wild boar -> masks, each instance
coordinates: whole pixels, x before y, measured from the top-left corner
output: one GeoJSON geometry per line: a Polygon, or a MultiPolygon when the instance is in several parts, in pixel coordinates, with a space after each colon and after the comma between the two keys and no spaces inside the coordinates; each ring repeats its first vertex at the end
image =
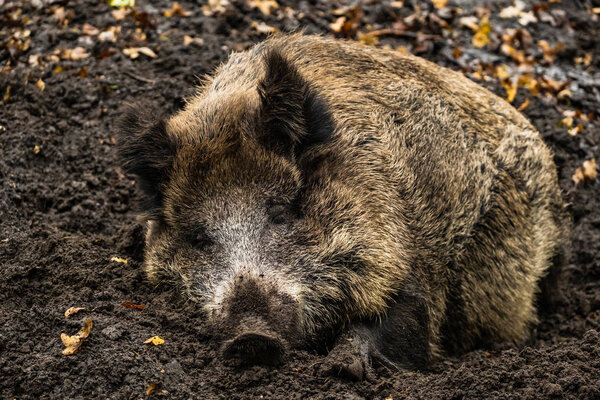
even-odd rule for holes
{"type": "Polygon", "coordinates": [[[232,54],[198,89],[180,112],[165,118],[145,105],[128,107],[120,124],[120,151],[126,171],[136,175],[142,192],[142,214],[147,223],[145,266],[149,279],[170,282],[201,307],[223,346],[223,357],[246,362],[278,363],[290,347],[328,346],[340,335],[354,339],[339,345],[351,348],[353,365],[341,365],[355,377],[362,378],[373,358],[388,365],[422,369],[441,354],[463,351],[491,341],[523,342],[535,321],[538,284],[549,274],[555,277],[564,259],[569,223],[560,191],[552,155],[533,126],[509,104],[458,73],[411,55],[311,35],[276,35],[246,51],[232,54]]]}

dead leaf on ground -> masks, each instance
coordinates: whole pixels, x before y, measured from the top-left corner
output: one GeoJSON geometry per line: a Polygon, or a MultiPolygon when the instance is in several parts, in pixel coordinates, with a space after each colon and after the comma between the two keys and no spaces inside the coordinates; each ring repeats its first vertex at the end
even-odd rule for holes
{"type": "Polygon", "coordinates": [[[490,43],[489,34],[491,33],[492,29],[487,16],[484,16],[479,23],[472,39],[472,42],[475,47],[481,48],[490,43]]]}
{"type": "Polygon", "coordinates": [[[46,86],[44,81],[40,78],[36,83],[35,85],[42,91],[44,91],[45,87],[46,86]]]}
{"type": "Polygon", "coordinates": [[[195,44],[199,46],[201,46],[205,43],[204,42],[202,38],[198,38],[192,37],[188,35],[185,35],[183,38],[183,42],[184,46],[187,46],[191,44],[195,44]]]}
{"type": "Polygon", "coordinates": [[[145,306],[143,305],[137,305],[131,302],[127,301],[121,304],[122,306],[133,309],[137,309],[141,310],[145,308],[145,306]]]}
{"type": "Polygon", "coordinates": [[[123,49],[123,53],[133,59],[134,59],[138,58],[140,54],[143,54],[147,56],[152,58],[156,58],[157,56],[155,52],[151,49],[147,47],[130,47],[132,48],[127,48],[123,49]]]}
{"type": "Polygon", "coordinates": [[[163,339],[158,336],[154,336],[144,341],[145,344],[150,344],[150,343],[156,346],[164,343],[164,339],[163,339]]]}
{"type": "Polygon", "coordinates": [[[530,99],[527,98],[518,108],[518,111],[522,112],[523,111],[528,107],[530,103],[530,99]]]}
{"type": "Polygon", "coordinates": [[[431,0],[431,1],[436,9],[440,9],[445,7],[448,1],[449,0],[431,0]]]}
{"type": "Polygon", "coordinates": [[[37,145],[35,145],[33,151],[34,154],[36,155],[40,153],[40,151],[41,151],[39,146],[37,145]]]}
{"type": "Polygon", "coordinates": [[[115,20],[124,20],[129,13],[130,13],[130,9],[126,8],[119,8],[119,9],[111,11],[111,14],[115,20]]]}
{"type": "Polygon", "coordinates": [[[546,40],[538,40],[538,46],[542,49],[543,53],[544,60],[550,64],[554,62],[555,57],[557,53],[565,48],[564,43],[560,42],[556,43],[552,48],[546,40]]]}
{"type": "Polygon", "coordinates": [[[64,49],[55,51],[55,55],[56,53],[61,59],[72,60],[78,60],[89,57],[91,53],[87,53],[83,47],[78,46],[73,49],[64,49]]]}
{"type": "Polygon", "coordinates": [[[85,23],[82,27],[82,31],[81,31],[84,35],[93,36],[98,35],[100,31],[99,30],[99,29],[87,23],[85,23]]]}
{"type": "Polygon", "coordinates": [[[165,11],[164,13],[165,17],[170,18],[175,15],[187,17],[192,15],[192,12],[188,11],[187,11],[181,7],[181,6],[178,2],[174,2],[171,8],[171,9],[165,11]]]}
{"type": "Polygon", "coordinates": [[[271,33],[275,33],[279,31],[278,28],[271,26],[268,25],[263,22],[252,21],[251,25],[250,23],[250,28],[258,32],[267,34],[271,33]]]}
{"type": "Polygon", "coordinates": [[[128,263],[128,260],[126,258],[116,257],[117,256],[110,258],[110,261],[126,264],[128,263]]]}
{"type": "Polygon", "coordinates": [[[160,388],[160,384],[152,382],[146,389],[145,393],[148,397],[149,396],[158,389],[160,388]]]}
{"type": "Polygon", "coordinates": [[[569,129],[568,132],[571,136],[575,136],[579,133],[584,129],[583,124],[579,123],[574,127],[569,129]]]}
{"type": "Polygon", "coordinates": [[[70,308],[66,310],[64,314],[65,316],[65,318],[69,318],[70,316],[79,312],[80,311],[87,310],[87,308],[81,307],[70,307],[70,308]]]}
{"type": "Polygon", "coordinates": [[[66,348],[62,352],[63,355],[70,355],[74,354],[78,351],[85,340],[89,335],[93,325],[91,319],[86,319],[84,323],[84,328],[74,335],[70,336],[64,333],[61,334],[61,339],[66,348]]]}
{"type": "Polygon", "coordinates": [[[106,30],[98,34],[98,40],[102,42],[115,42],[117,41],[117,37],[121,32],[121,27],[119,26],[111,26],[106,30]]]}
{"type": "Polygon", "coordinates": [[[116,7],[134,7],[135,5],[135,0],[110,0],[109,3],[111,6],[116,7]]]}
{"type": "Polygon", "coordinates": [[[597,176],[597,165],[595,159],[590,159],[592,160],[587,160],[583,162],[583,167],[578,167],[572,177],[574,183],[577,185],[580,183],[582,183],[595,180],[597,176]]]}
{"type": "Polygon", "coordinates": [[[518,87],[517,83],[513,82],[513,81],[508,79],[504,79],[501,83],[504,88],[505,88],[507,95],[507,100],[508,102],[512,102],[516,96],[518,87]]]}
{"type": "Polygon", "coordinates": [[[249,0],[248,5],[253,8],[258,8],[261,12],[262,13],[266,15],[270,15],[272,9],[278,9],[279,7],[278,3],[274,0],[249,0]]]}
{"type": "Polygon", "coordinates": [[[364,44],[374,46],[378,44],[379,42],[377,35],[370,33],[357,32],[357,37],[358,41],[364,44]]]}

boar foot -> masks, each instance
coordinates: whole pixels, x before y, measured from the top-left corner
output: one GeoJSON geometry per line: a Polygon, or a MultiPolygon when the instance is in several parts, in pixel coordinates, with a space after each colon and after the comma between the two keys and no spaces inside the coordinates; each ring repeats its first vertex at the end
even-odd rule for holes
{"type": "Polygon", "coordinates": [[[390,369],[394,370],[398,369],[395,364],[382,355],[375,345],[367,328],[353,328],[348,332],[339,336],[332,350],[330,351],[325,360],[321,365],[320,371],[322,376],[336,376],[345,379],[356,381],[375,381],[375,375],[372,363],[385,366],[390,369]]]}

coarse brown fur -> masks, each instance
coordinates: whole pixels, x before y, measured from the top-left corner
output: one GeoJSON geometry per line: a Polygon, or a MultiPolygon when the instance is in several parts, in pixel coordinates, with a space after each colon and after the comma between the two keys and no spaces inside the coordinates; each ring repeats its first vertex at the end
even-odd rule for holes
{"type": "Polygon", "coordinates": [[[508,103],[459,74],[413,56],[353,43],[296,34],[276,35],[245,52],[233,54],[202,86],[184,109],[162,124],[130,111],[124,121],[121,149],[131,172],[138,174],[146,195],[145,209],[149,223],[145,266],[150,278],[174,281],[189,297],[204,306],[211,321],[230,318],[231,308],[226,306],[243,280],[263,289],[265,299],[263,316],[285,303],[290,317],[278,333],[300,332],[300,341],[316,342],[324,332],[335,333],[355,323],[369,327],[369,334],[385,357],[405,365],[421,366],[445,351],[463,351],[488,340],[522,342],[535,322],[538,285],[566,244],[568,227],[552,155],[530,123],[508,103]],[[403,354],[412,351],[421,352],[416,357],[403,354]],[[297,305],[290,312],[289,298],[297,305]]]}

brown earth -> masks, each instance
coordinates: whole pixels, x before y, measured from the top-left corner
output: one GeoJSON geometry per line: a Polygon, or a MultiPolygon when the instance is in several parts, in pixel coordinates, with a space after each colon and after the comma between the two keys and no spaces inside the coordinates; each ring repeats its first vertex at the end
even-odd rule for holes
{"type": "MultiPolygon", "coordinates": [[[[471,44],[472,30],[460,25],[460,18],[473,15],[480,22],[485,11],[473,1],[450,1],[447,8],[435,10],[430,3],[365,1],[355,10],[334,11],[348,4],[343,1],[278,1],[280,8],[267,15],[243,1],[233,1],[222,9],[211,10],[188,0],[180,3],[192,15],[163,15],[173,4],[168,0],[142,1],[122,20],[116,19],[106,1],[0,1],[0,261],[0,399],[77,398],[293,398],[547,398],[600,399],[600,185],[597,180],[576,185],[571,177],[586,159],[600,158],[600,42],[600,23],[592,8],[600,4],[583,0],[533,4],[537,21],[524,26],[514,18],[500,19],[499,12],[509,2],[495,2],[490,8],[491,44],[479,49],[471,44]],[[405,46],[409,51],[477,78],[478,65],[485,72],[492,65],[519,65],[503,53],[501,33],[512,27],[530,32],[533,42],[525,52],[533,58],[534,75],[568,83],[564,88],[543,90],[537,97],[521,87],[513,103],[518,106],[528,98],[532,101],[524,111],[554,151],[562,186],[573,214],[572,254],[561,280],[563,294],[557,312],[543,316],[528,345],[520,348],[505,343],[438,362],[430,371],[393,373],[379,368],[375,382],[350,382],[317,374],[324,356],[296,350],[279,368],[254,367],[239,369],[222,365],[194,307],[167,288],[150,286],[142,272],[143,229],[134,216],[134,181],[120,172],[114,149],[114,121],[124,101],[148,97],[170,112],[180,107],[199,76],[209,72],[233,50],[242,50],[265,37],[263,24],[287,31],[303,27],[308,31],[360,39],[360,32],[394,28],[392,34],[379,36],[379,46],[405,46]],[[61,333],[76,334],[87,317],[94,321],[90,335],[76,355],[62,356],[61,333]],[[567,127],[557,125],[566,110],[581,110],[582,132],[570,136],[567,127]],[[564,44],[564,49],[545,62],[537,40],[564,44]],[[102,41],[85,23],[104,31],[113,25],[121,28],[114,41],[102,41]],[[158,57],[129,58],[123,48],[149,46],[158,57]],[[52,55],[55,50],[79,47],[90,55],[77,60],[78,52],[52,55]],[[343,15],[349,23],[345,33],[329,26],[343,15]],[[155,347],[143,342],[156,334],[166,341],[155,347]],[[63,312],[73,306],[88,308],[66,319],[63,312]],[[123,307],[124,300],[146,306],[141,310],[123,307]],[[203,40],[184,44],[184,35],[203,40]],[[557,94],[567,86],[571,93],[557,94]],[[110,261],[114,256],[128,262],[110,261]]],[[[477,81],[502,96],[507,95],[495,77],[477,81]]]]}

